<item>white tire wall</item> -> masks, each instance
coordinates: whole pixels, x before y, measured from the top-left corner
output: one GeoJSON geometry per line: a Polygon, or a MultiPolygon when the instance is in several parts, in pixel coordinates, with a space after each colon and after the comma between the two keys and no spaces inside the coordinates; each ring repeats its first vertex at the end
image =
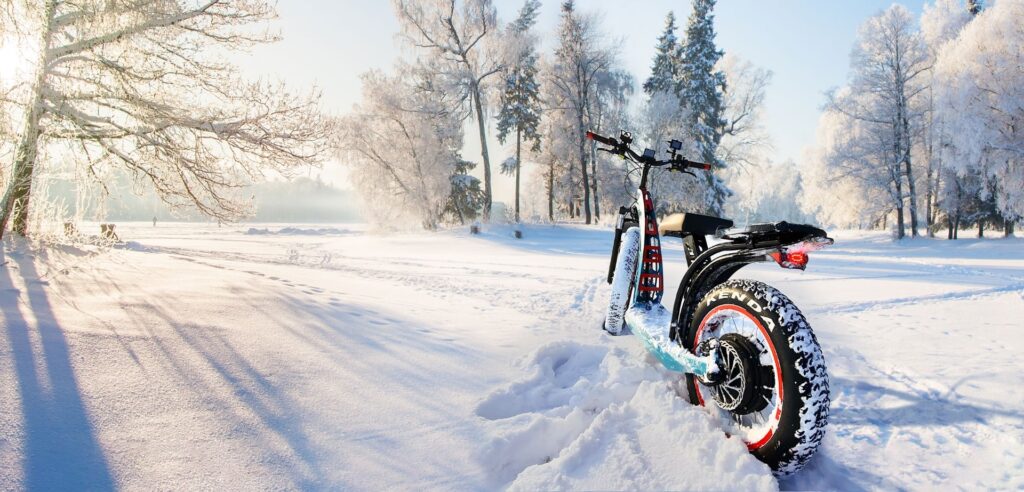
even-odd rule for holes
{"type": "Polygon", "coordinates": [[[604,326],[609,333],[618,334],[622,329],[625,312],[630,300],[631,286],[635,279],[636,269],[638,265],[640,237],[640,228],[632,227],[622,233],[621,241],[614,271],[610,297],[604,326]]]}

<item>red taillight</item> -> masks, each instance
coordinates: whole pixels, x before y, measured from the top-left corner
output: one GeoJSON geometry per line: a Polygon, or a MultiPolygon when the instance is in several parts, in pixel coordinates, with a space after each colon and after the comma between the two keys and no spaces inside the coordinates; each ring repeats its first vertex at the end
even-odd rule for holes
{"type": "Polygon", "coordinates": [[[593,140],[595,135],[592,131],[588,131],[585,133],[585,137],[590,140],[593,140]]]}
{"type": "Polygon", "coordinates": [[[809,260],[809,256],[806,253],[798,251],[788,252],[780,251],[776,251],[768,254],[769,258],[770,257],[783,268],[796,269],[804,270],[809,260]]]}
{"type": "Polygon", "coordinates": [[[808,252],[819,250],[834,243],[833,240],[827,237],[816,237],[804,241],[787,246],[782,250],[771,252],[767,256],[785,268],[805,270],[809,259],[808,252]]]}

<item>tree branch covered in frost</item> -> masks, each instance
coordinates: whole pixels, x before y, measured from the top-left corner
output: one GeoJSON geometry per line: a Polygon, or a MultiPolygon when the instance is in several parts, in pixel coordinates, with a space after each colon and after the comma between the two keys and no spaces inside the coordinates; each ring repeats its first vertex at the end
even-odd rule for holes
{"type": "Polygon", "coordinates": [[[457,6],[456,0],[393,0],[393,4],[402,27],[401,36],[407,43],[417,49],[424,51],[431,60],[430,66],[438,77],[437,83],[442,84],[450,91],[458,95],[458,104],[468,110],[463,115],[475,113],[483,163],[485,194],[484,217],[489,220],[492,199],[491,166],[486,134],[487,114],[485,105],[488,88],[488,79],[502,70],[501,57],[496,53],[497,15],[491,0],[466,0],[457,6]]]}
{"type": "Polygon", "coordinates": [[[950,144],[943,147],[944,163],[961,176],[977,173],[983,176],[983,197],[994,196],[999,213],[1006,219],[1017,220],[1024,216],[1024,72],[1021,67],[1024,50],[1024,2],[1017,0],[998,1],[989,9],[983,11],[940,51],[936,63],[936,77],[944,82],[936,88],[936,110],[943,122],[943,138],[950,144]]]}
{"type": "Polygon", "coordinates": [[[722,138],[717,150],[718,159],[731,165],[748,166],[753,165],[760,154],[771,149],[771,144],[764,128],[762,119],[765,94],[772,77],[772,71],[755,66],[750,62],[735,55],[726,54],[719,62],[716,68],[725,74],[726,88],[723,92],[723,112],[726,123],[722,131],[722,138]]]}
{"type": "MultiPolygon", "coordinates": [[[[801,202],[804,210],[816,215],[820,222],[841,226],[874,227],[893,207],[899,198],[893,182],[899,175],[899,167],[893,163],[891,156],[878,142],[887,138],[885,134],[877,134],[879,127],[868,124],[839,112],[827,111],[820,118],[817,133],[817,144],[805,150],[803,171],[805,178],[801,202]],[[879,167],[878,162],[890,163],[885,167],[879,167]]],[[[844,93],[839,97],[849,97],[844,93]]]]}
{"type": "Polygon", "coordinates": [[[438,84],[436,72],[420,67],[399,66],[391,76],[373,70],[363,76],[363,99],[339,125],[338,148],[345,162],[350,168],[352,181],[364,200],[368,217],[380,226],[390,227],[416,221],[427,230],[437,228],[445,209],[452,187],[451,175],[456,174],[463,162],[459,154],[463,141],[461,118],[452,108],[452,99],[459,97],[446,91],[438,84]]]}
{"type": "MultiPolygon", "coordinates": [[[[921,34],[914,30],[913,19],[905,7],[895,5],[869,19],[862,25],[851,58],[851,79],[846,89],[830,92],[826,112],[836,114],[835,118],[823,118],[821,122],[840,122],[840,129],[830,128],[824,133],[829,140],[822,151],[810,154],[819,157],[832,179],[853,179],[872,189],[885,182],[890,199],[888,204],[896,213],[897,237],[904,237],[904,199],[909,203],[910,231],[915,237],[918,233],[917,194],[913,150],[921,135],[924,122],[926,79],[930,64],[921,34]]],[[[863,217],[848,217],[844,222],[864,222],[863,217]]],[[[825,209],[827,202],[818,205],[825,209]]]]}
{"type": "Polygon", "coordinates": [[[327,149],[329,126],[319,112],[319,92],[295,94],[281,84],[242,81],[235,67],[223,60],[223,54],[278,40],[259,26],[276,16],[271,2],[260,0],[141,0],[83,1],[47,0],[44,6],[26,5],[23,10],[37,23],[41,42],[36,68],[38,76],[21,101],[26,120],[15,165],[16,186],[7,193],[5,211],[9,213],[15,204],[15,228],[24,233],[17,211],[27,207],[35,150],[40,146],[64,141],[82,148],[77,154],[92,175],[102,180],[109,165],[127,168],[137,180],[149,182],[164,201],[174,206],[193,206],[207,215],[230,221],[249,213],[249,203],[233,192],[272,171],[285,175],[302,166],[319,161],[327,149]]]}
{"type": "Polygon", "coordinates": [[[939,0],[924,6],[918,31],[907,11],[897,5],[865,22],[851,58],[852,75],[849,86],[832,93],[819,129],[817,144],[805,156],[807,174],[805,206],[822,220],[845,225],[886,222],[890,212],[876,205],[887,201],[895,217],[897,237],[902,236],[904,206],[909,205],[911,233],[916,233],[918,200],[925,200],[925,222],[929,235],[945,224],[950,239],[957,238],[962,225],[976,225],[980,237],[987,223],[1000,225],[1008,236],[1024,214],[1024,73],[1020,69],[1024,43],[1024,0],[1003,0],[986,9],[976,2],[939,0]],[[842,202],[853,202],[855,206],[836,206],[842,202]],[[837,186],[846,192],[835,193],[837,186]]]}
{"type": "MultiPolygon", "coordinates": [[[[561,112],[572,125],[569,144],[574,152],[566,165],[570,165],[570,177],[573,172],[571,166],[576,166],[580,173],[581,183],[582,215],[587,225],[593,221],[594,210],[591,197],[593,193],[592,184],[593,172],[589,167],[588,145],[584,138],[585,133],[592,124],[589,107],[596,97],[601,77],[615,67],[617,51],[603,44],[604,35],[600,30],[597,20],[592,14],[580,12],[573,1],[567,1],[562,4],[557,46],[545,77],[547,85],[547,103],[555,111],[561,112]]],[[[576,215],[574,210],[570,215],[576,215]]]]}

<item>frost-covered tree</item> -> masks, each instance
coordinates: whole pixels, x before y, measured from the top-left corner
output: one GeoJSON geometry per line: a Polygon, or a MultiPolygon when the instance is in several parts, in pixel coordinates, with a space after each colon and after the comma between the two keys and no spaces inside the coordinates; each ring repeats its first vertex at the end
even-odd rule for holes
{"type": "MultiPolygon", "coordinates": [[[[942,82],[935,77],[934,64],[939,52],[944,45],[955,38],[963,27],[970,21],[971,15],[960,0],[936,0],[934,4],[924,4],[920,22],[922,36],[927,49],[930,68],[927,73],[926,83],[928,88],[926,92],[924,127],[922,134],[922,157],[926,162],[925,189],[925,218],[928,235],[933,236],[935,231],[940,198],[941,178],[946,175],[942,171],[942,149],[950,145],[942,136],[943,120],[936,115],[935,106],[935,86],[942,82]]],[[[945,203],[961,203],[961,198],[953,200],[944,200],[945,203]]],[[[961,209],[957,207],[946,210],[947,214],[961,209]]],[[[947,189],[958,190],[962,188],[954,185],[947,189]]],[[[948,224],[959,223],[959,220],[949,220],[948,224]]],[[[955,234],[951,227],[950,238],[955,234]]]]}
{"type": "Polygon", "coordinates": [[[603,37],[593,16],[584,14],[577,10],[574,1],[568,0],[562,4],[562,15],[558,33],[558,40],[548,77],[553,97],[548,101],[557,111],[567,114],[572,122],[573,139],[570,143],[575,152],[573,160],[581,175],[583,217],[588,225],[592,222],[591,183],[591,172],[588,168],[588,150],[584,136],[590,124],[588,106],[595,97],[600,76],[611,67],[614,57],[613,51],[600,43],[603,37]]]}
{"type": "MultiPolygon", "coordinates": [[[[839,111],[826,110],[819,121],[815,145],[804,153],[802,169],[805,177],[803,184],[804,194],[801,199],[804,210],[814,215],[820,223],[845,227],[873,227],[884,224],[890,211],[901,206],[905,196],[900,163],[886,143],[891,143],[891,128],[871,123],[839,111]]],[[[850,89],[844,88],[834,96],[840,98],[851,98],[850,89]]]]}
{"type": "Polygon", "coordinates": [[[729,163],[730,168],[751,166],[758,160],[760,155],[771,148],[768,136],[763,126],[763,109],[766,91],[772,77],[772,71],[755,66],[750,62],[735,55],[727,54],[719,61],[718,69],[725,74],[726,88],[723,94],[723,113],[726,124],[722,129],[722,138],[717,150],[718,159],[722,162],[729,163]]]}
{"type": "Polygon", "coordinates": [[[655,54],[650,75],[643,84],[643,90],[649,97],[657,92],[666,92],[675,90],[679,62],[678,57],[678,42],[676,34],[677,27],[674,13],[670,11],[666,17],[664,30],[658,38],[658,43],[655,50],[655,54]]]}
{"type": "Polygon", "coordinates": [[[485,107],[486,95],[490,78],[501,71],[500,57],[493,50],[498,32],[496,12],[491,0],[392,0],[402,26],[402,34],[414,48],[424,50],[433,59],[431,64],[443,78],[444,82],[457,89],[461,97],[457,101],[460,106],[471,108],[466,114],[475,114],[479,137],[483,167],[485,196],[484,220],[489,220],[491,207],[493,201],[491,167],[486,134],[488,116],[485,107]]]}
{"type": "Polygon", "coordinates": [[[539,128],[541,107],[538,68],[537,40],[530,30],[535,23],[541,3],[537,0],[526,0],[516,21],[508,26],[508,41],[511,46],[510,60],[503,71],[504,86],[501,96],[497,126],[499,142],[503,144],[511,133],[515,135],[516,151],[512,167],[503,162],[502,173],[515,175],[515,221],[520,222],[520,189],[522,154],[522,145],[524,141],[532,145],[530,150],[537,152],[540,146],[540,137],[539,128]]]}
{"type": "MultiPolygon", "coordinates": [[[[437,227],[451,199],[453,181],[471,187],[471,183],[452,176],[465,175],[466,165],[459,153],[463,143],[462,116],[453,110],[453,102],[460,96],[449,92],[438,80],[434,67],[414,67],[399,65],[392,76],[373,70],[363,76],[363,98],[353,111],[342,119],[338,140],[338,148],[344,163],[348,164],[352,182],[364,201],[369,219],[382,227],[405,223],[417,223],[429,231],[437,227]]],[[[466,215],[471,207],[464,207],[468,202],[457,200],[457,212],[466,215]]]]}
{"type": "MultiPolygon", "coordinates": [[[[576,124],[572,120],[570,112],[556,109],[545,111],[545,116],[541,124],[541,131],[545,143],[539,152],[531,152],[533,160],[540,165],[541,172],[532,174],[533,182],[531,189],[543,189],[545,202],[541,208],[545,209],[549,221],[556,221],[556,212],[563,211],[573,218],[575,212],[575,206],[578,189],[573,171],[577,168],[573,164],[575,157],[574,145],[576,138],[574,130],[576,124]]],[[[550,85],[546,85],[549,93],[551,90],[550,85]]],[[[549,94],[547,100],[554,96],[549,94]]]]}
{"type": "Polygon", "coordinates": [[[739,223],[748,224],[783,220],[795,223],[804,223],[814,219],[803,212],[799,199],[803,195],[802,176],[794,162],[790,161],[776,164],[760,163],[756,170],[748,168],[731,168],[735,171],[730,177],[730,185],[736,194],[726,203],[730,217],[739,223]]]}
{"type": "MultiPolygon", "coordinates": [[[[628,104],[634,90],[634,81],[632,76],[624,70],[610,66],[608,70],[601,72],[598,77],[595,91],[586,109],[591,128],[599,133],[613,133],[624,128],[630,128],[628,114],[628,104]]],[[[606,197],[600,192],[606,188],[601,184],[610,184],[617,179],[607,173],[621,173],[619,163],[598,152],[596,142],[590,141],[589,146],[591,169],[590,177],[595,219],[600,220],[602,199],[613,197],[615,193],[606,197]]],[[[617,200],[611,203],[605,203],[605,207],[621,205],[621,201],[617,200]]]]}
{"type": "Polygon", "coordinates": [[[936,88],[936,112],[943,122],[943,139],[950,143],[945,148],[944,164],[962,176],[979,173],[982,181],[981,199],[994,204],[994,210],[1004,220],[1006,233],[1012,234],[1013,224],[1024,215],[1024,95],[1024,73],[1021,69],[1021,55],[1024,51],[1024,26],[1020,21],[1024,16],[1024,2],[1017,0],[1005,0],[981,11],[960,33],[958,37],[944,46],[938,56],[935,69],[937,79],[941,81],[936,88]]]}
{"type": "Polygon", "coordinates": [[[207,215],[228,221],[249,212],[249,202],[232,193],[271,169],[285,173],[316,160],[325,153],[327,128],[318,111],[318,95],[298,96],[280,85],[242,81],[235,67],[224,61],[224,54],[276,40],[262,25],[276,15],[272,2],[260,0],[164,0],[142,1],[110,0],[4,1],[5,19],[18,25],[6,35],[26,37],[23,45],[35,47],[31,77],[9,96],[20,124],[16,127],[12,174],[1,204],[0,235],[12,217],[14,231],[25,235],[34,182],[44,150],[61,145],[86,168],[87,174],[102,180],[108,168],[126,169],[138,181],[148,183],[169,205],[194,207],[207,215]]]}
{"type": "Polygon", "coordinates": [[[926,48],[908,10],[900,5],[894,5],[869,19],[861,26],[857,42],[851,55],[851,78],[848,91],[831,95],[827,110],[841,113],[865,127],[863,131],[855,133],[866,139],[851,146],[864,158],[874,158],[880,173],[889,180],[893,188],[893,204],[897,214],[897,238],[904,237],[904,197],[908,201],[912,235],[916,236],[918,223],[916,187],[912,151],[922,125],[924,104],[921,95],[926,89],[926,73],[930,66],[926,48]],[[893,164],[899,167],[899,174],[894,174],[893,164]]]}
{"type": "MultiPolygon", "coordinates": [[[[672,91],[660,91],[650,95],[642,107],[638,119],[639,143],[662,153],[667,147],[667,142],[672,139],[680,139],[684,142],[683,155],[699,155],[695,141],[686,137],[689,118],[686,107],[680,104],[679,98],[672,91]]],[[[703,181],[685,174],[656,170],[649,175],[648,189],[657,197],[656,212],[661,215],[677,212],[706,210],[709,206],[703,181]]]]}
{"type": "Polygon", "coordinates": [[[723,129],[728,122],[723,119],[724,101],[722,92],[725,85],[725,74],[715,67],[724,53],[715,46],[714,13],[715,0],[693,0],[693,9],[687,23],[685,42],[680,45],[677,94],[687,109],[689,117],[687,123],[691,138],[695,141],[699,159],[712,165],[714,171],[705,174],[706,193],[709,197],[708,206],[702,210],[714,215],[722,215],[724,203],[731,193],[717,173],[725,167],[725,163],[718,159],[717,148],[721,141],[723,129]]]}

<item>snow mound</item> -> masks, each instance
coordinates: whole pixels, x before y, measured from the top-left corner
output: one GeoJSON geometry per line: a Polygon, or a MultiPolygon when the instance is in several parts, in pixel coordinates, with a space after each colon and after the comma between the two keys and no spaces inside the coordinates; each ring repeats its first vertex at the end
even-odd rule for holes
{"type": "Polygon", "coordinates": [[[147,247],[140,243],[136,241],[127,241],[123,243],[115,246],[115,248],[127,250],[131,251],[146,252],[151,251],[151,248],[147,247]]]}
{"type": "Polygon", "coordinates": [[[482,451],[483,463],[495,481],[513,490],[594,489],[778,490],[769,468],[749,454],[741,440],[727,438],[710,415],[676,395],[675,383],[642,357],[622,349],[564,341],[545,345],[519,362],[530,375],[493,392],[477,405],[476,414],[487,420],[492,437],[482,451]]]}

